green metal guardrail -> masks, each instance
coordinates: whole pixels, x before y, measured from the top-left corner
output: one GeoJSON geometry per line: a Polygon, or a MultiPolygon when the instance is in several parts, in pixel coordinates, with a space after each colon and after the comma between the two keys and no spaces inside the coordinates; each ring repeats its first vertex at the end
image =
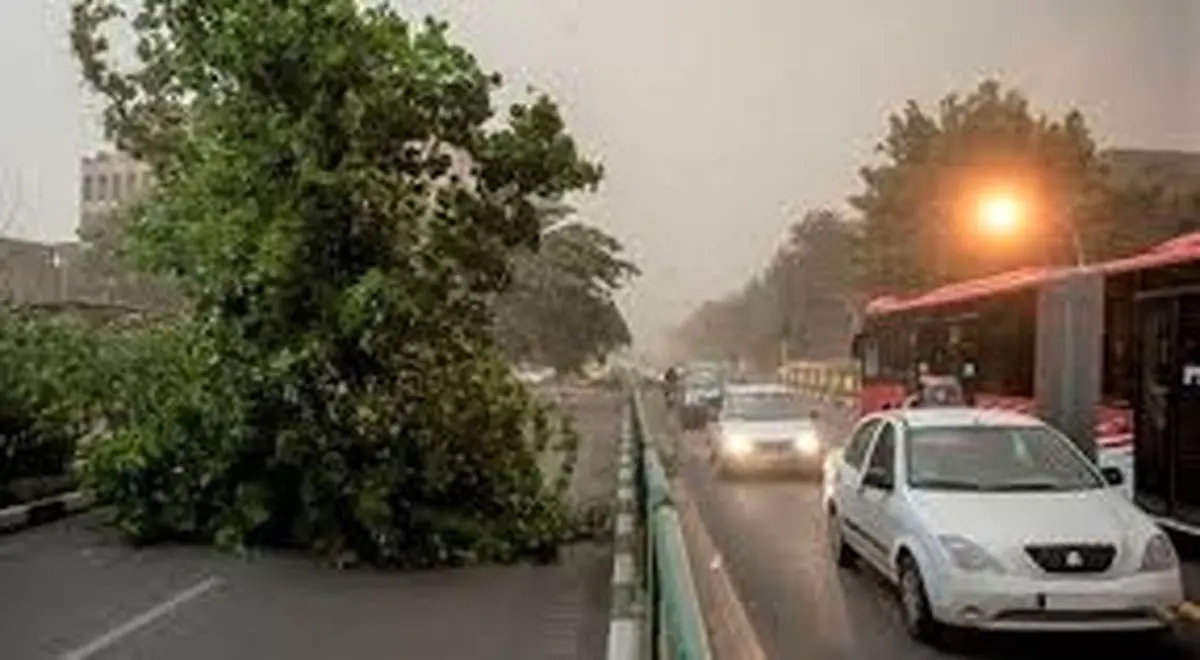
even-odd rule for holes
{"type": "Polygon", "coordinates": [[[643,655],[654,660],[713,660],[706,629],[697,594],[679,515],[672,499],[670,482],[659,455],[658,447],[646,422],[640,393],[634,388],[629,408],[631,425],[638,457],[636,482],[639,500],[642,504],[640,515],[645,537],[642,572],[643,586],[649,605],[647,626],[650,643],[645,645],[643,655]]]}

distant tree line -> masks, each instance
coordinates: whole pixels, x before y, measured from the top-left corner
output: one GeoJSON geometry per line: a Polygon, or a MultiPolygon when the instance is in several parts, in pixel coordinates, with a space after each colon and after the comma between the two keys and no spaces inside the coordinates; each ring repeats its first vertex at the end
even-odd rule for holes
{"type": "Polygon", "coordinates": [[[495,334],[510,361],[551,367],[561,373],[577,372],[589,362],[603,360],[611,351],[631,344],[631,334],[625,318],[615,302],[614,294],[640,272],[633,263],[622,256],[623,248],[618,240],[599,229],[573,220],[568,209],[547,214],[544,233],[538,250],[526,252],[515,259],[511,282],[495,301],[495,334]]]}
{"type": "MultiPolygon", "coordinates": [[[[1200,167],[1160,177],[1152,169],[1170,170],[1170,163],[1133,174],[1115,166],[1113,156],[1138,154],[1101,152],[1081,112],[1073,110],[1058,118],[1034,110],[1024,94],[987,79],[966,95],[949,94],[931,111],[911,100],[888,118],[888,132],[876,148],[880,159],[859,169],[863,189],[848,200],[853,213],[846,217],[828,209],[810,212],[795,224],[767,267],[735,294],[701,304],[678,328],[675,342],[687,355],[749,359],[765,366],[792,359],[846,356],[853,310],[874,295],[911,293],[949,282],[1034,265],[1070,262],[1075,256],[1075,235],[1090,262],[1123,256],[1178,235],[1200,229],[1200,167]],[[1019,203],[1021,224],[1009,236],[996,236],[981,231],[978,206],[987,195],[1007,195],[1019,203]]],[[[1189,154],[1167,154],[1183,163],[1189,154]]]]}

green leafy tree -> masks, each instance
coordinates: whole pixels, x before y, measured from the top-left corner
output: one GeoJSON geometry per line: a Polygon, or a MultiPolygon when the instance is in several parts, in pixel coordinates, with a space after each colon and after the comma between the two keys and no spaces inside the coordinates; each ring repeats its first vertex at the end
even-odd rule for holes
{"type": "Polygon", "coordinates": [[[179,303],[179,296],[169,276],[145,272],[129,254],[126,225],[128,218],[124,213],[114,212],[101,223],[80,232],[79,236],[82,248],[81,271],[76,277],[83,282],[81,297],[87,300],[112,304],[122,304],[153,312],[173,311],[179,303]]]}
{"type": "Polygon", "coordinates": [[[410,23],[388,8],[362,9],[355,0],[220,0],[186,3],[146,0],[132,22],[140,65],[126,72],[111,62],[103,29],[122,12],[106,0],[75,0],[72,41],[86,80],[107,102],[104,125],[117,146],[151,167],[157,184],[128,214],[130,250],[144,267],[178,282],[190,313],[144,349],[170,355],[173,363],[145,368],[163,387],[148,388],[82,455],[86,485],[115,504],[119,524],[137,539],[186,536],[233,546],[274,541],[307,547],[336,560],[411,565],[513,559],[550,548],[567,534],[562,499],[542,479],[535,457],[551,438],[544,410],[511,376],[490,332],[491,300],[508,284],[513,254],[537,246],[541,218],[531,196],[553,198],[597,184],[601,169],[581,158],[550,98],[515,106],[498,122],[490,99],[500,80],[482,70],[471,53],[450,41],[443,22],[410,23]]]}
{"type": "MultiPolygon", "coordinates": [[[[576,372],[591,360],[601,359],[613,350],[628,345],[631,340],[630,332],[613,296],[638,271],[631,262],[621,256],[622,246],[615,238],[596,228],[578,224],[557,225],[551,223],[538,251],[527,253],[517,260],[511,285],[496,301],[496,332],[511,360],[547,364],[562,373],[576,372]]],[[[554,222],[571,222],[555,215],[554,222]]]]}
{"type": "Polygon", "coordinates": [[[964,96],[950,94],[929,114],[913,100],[888,120],[889,132],[877,148],[884,162],[860,169],[864,190],[850,201],[862,215],[862,243],[858,256],[863,286],[871,292],[912,289],[1017,266],[1070,259],[1069,225],[1079,232],[1089,253],[1102,250],[1105,239],[1102,227],[1095,221],[1097,202],[1103,191],[1104,170],[1082,114],[1072,110],[1058,120],[1035,112],[1023,95],[989,79],[964,96]],[[1019,239],[1010,243],[981,235],[975,220],[980,197],[996,189],[1018,196],[1029,213],[1029,223],[1021,230],[1019,239]]]}
{"type": "Polygon", "coordinates": [[[849,314],[855,282],[854,255],[857,240],[856,227],[831,210],[819,209],[808,213],[790,227],[788,236],[765,269],[733,295],[704,303],[684,321],[676,333],[677,341],[691,357],[721,360],[737,357],[746,359],[763,369],[773,366],[782,358],[825,358],[844,354],[849,331],[849,314]]]}
{"type": "Polygon", "coordinates": [[[1102,214],[1096,219],[1104,231],[1106,253],[1121,255],[1138,251],[1181,234],[1200,230],[1200,156],[1183,152],[1114,149],[1104,154],[1108,172],[1105,195],[1101,206],[1102,214]]]}

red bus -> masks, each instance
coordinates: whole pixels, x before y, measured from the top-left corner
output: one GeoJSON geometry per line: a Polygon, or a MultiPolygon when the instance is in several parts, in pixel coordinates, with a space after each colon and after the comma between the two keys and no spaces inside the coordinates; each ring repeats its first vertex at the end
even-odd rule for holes
{"type": "MultiPolygon", "coordinates": [[[[1064,330],[1055,308],[1047,306],[1046,290],[1072,276],[1089,277],[1098,282],[1095,349],[1079,360],[1094,371],[1094,392],[1076,399],[1097,402],[1092,412],[1080,411],[1090,421],[1099,461],[1126,471],[1128,493],[1146,510],[1185,532],[1200,533],[1200,231],[1171,240],[1133,257],[1077,268],[1031,268],[949,285],[910,298],[884,297],[871,301],[853,347],[860,378],[858,405],[860,414],[901,405],[920,370],[961,376],[974,405],[1016,410],[1044,416],[1045,403],[1036,397],[1038,379],[1061,366],[1045,364],[1055,358],[1053,338],[1076,330],[1064,330]]],[[[1074,375],[1054,376],[1069,381],[1074,375]]]]}

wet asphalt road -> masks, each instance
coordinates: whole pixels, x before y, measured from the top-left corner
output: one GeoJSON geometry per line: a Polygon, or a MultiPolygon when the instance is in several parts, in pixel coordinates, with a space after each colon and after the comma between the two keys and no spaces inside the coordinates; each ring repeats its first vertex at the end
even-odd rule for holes
{"type": "MultiPolygon", "coordinates": [[[[549,565],[487,566],[456,570],[385,572],[362,569],[339,571],[317,566],[308,558],[268,551],[245,559],[198,547],[160,546],[138,549],[123,544],[103,523],[101,512],[93,512],[0,539],[0,660],[216,660],[332,660],[370,658],[400,658],[416,660],[590,660],[603,657],[608,620],[611,546],[585,543],[566,549],[561,562],[549,565]]],[[[572,491],[583,498],[610,497],[615,487],[616,439],[619,433],[623,398],[608,392],[575,392],[566,402],[584,439],[572,491]]]]}
{"type": "Polygon", "coordinates": [[[1200,630],[1183,627],[1164,641],[1134,636],[1033,636],[953,634],[944,649],[936,650],[912,642],[902,628],[894,597],[868,569],[838,570],[827,555],[817,482],[774,478],[750,480],[718,480],[706,460],[704,432],[667,432],[677,442],[678,465],[708,530],[722,554],[725,566],[768,658],[785,660],[928,660],[948,658],[1020,658],[1024,660],[1091,658],[1134,658],[1138,660],[1200,659],[1200,630]]]}

